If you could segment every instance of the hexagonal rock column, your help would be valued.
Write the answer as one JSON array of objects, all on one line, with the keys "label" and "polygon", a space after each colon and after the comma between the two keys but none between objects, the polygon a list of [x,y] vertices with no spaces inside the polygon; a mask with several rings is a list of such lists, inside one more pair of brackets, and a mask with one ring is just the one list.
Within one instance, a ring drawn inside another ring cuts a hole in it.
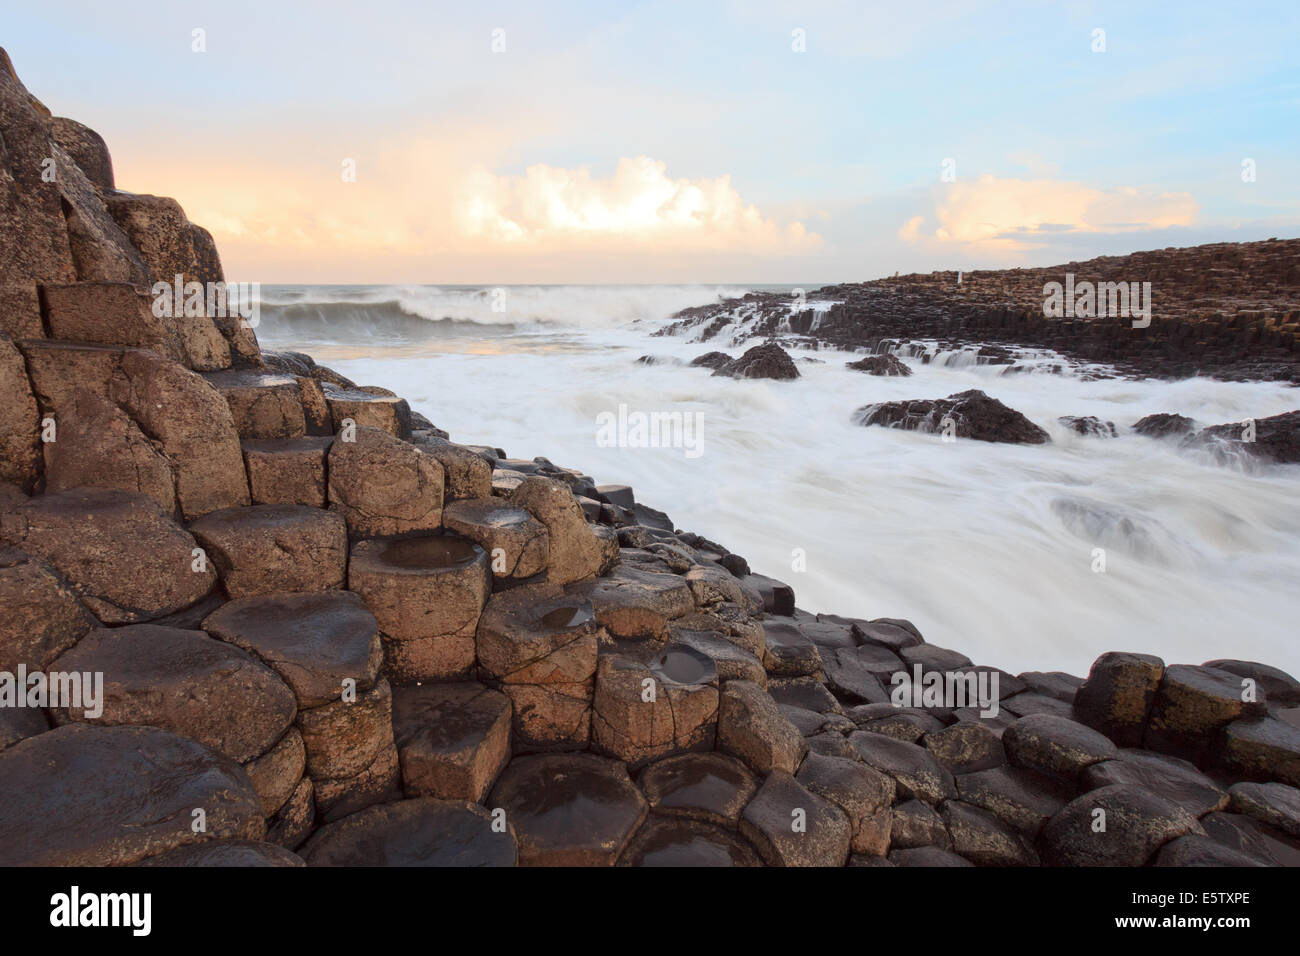
[{"label": "hexagonal rock column", "polygon": [[135,493],[93,489],[76,489],[44,495],[25,501],[0,517],[0,535],[5,543],[47,560],[70,584],[89,609],[106,624],[142,622],[167,615],[200,600],[216,582],[215,569],[194,570],[196,540],[167,517],[153,500]]},{"label": "hexagonal rock column", "polygon": [[220,867],[224,868],[265,867],[302,867],[307,864],[300,857],[286,849],[267,842],[238,840],[215,840],[179,848],[147,859],[139,865],[147,867]]},{"label": "hexagonal rock column", "polygon": [[[1046,865],[1055,866],[1142,866],[1167,842],[1190,833],[1204,836],[1204,830],[1186,809],[1145,789],[1129,785],[1112,785],[1086,793],[1072,801],[1044,826],[1040,840]],[[1097,829],[1096,822],[1105,819],[1105,831]]]},{"label": "hexagonal rock column", "polygon": [[190,365],[189,352],[178,333],[181,326],[202,328],[206,333],[207,347],[201,339],[195,342],[198,362],[190,367],[209,369],[226,368],[230,363],[229,349],[209,319],[189,320],[155,316],[148,288],[127,282],[85,281],[65,284],[42,283],[41,293],[51,338],[148,349],[172,361]]},{"label": "hexagonal rock column", "polygon": [[587,754],[553,754],[517,758],[508,765],[488,798],[487,807],[503,809],[518,838],[520,866],[612,866],[647,813],[646,800],[631,782],[622,763]]},{"label": "hexagonal rock column", "polygon": [[796,777],[797,781],[808,790],[834,803],[846,814],[851,826],[851,846],[854,853],[878,856],[886,855],[890,846],[892,815],[890,808],[897,790],[892,779],[862,762],[847,758],[810,753],[805,758]]},{"label": "hexagonal rock column", "polygon": [[807,746],[797,728],[782,714],[773,698],[763,689],[749,682],[732,680],[723,684],[720,702],[717,742],[718,749],[737,756],[755,771],[765,774],[777,770],[793,775],[807,751]]},{"label": "hexagonal rock column", "polygon": [[646,767],[641,776],[640,785],[654,813],[669,816],[680,816],[734,828],[744,807],[756,791],[758,784],[754,775],[737,759],[715,752],[670,756]]},{"label": "hexagonal rock column", "polygon": [[204,378],[218,390],[228,402],[240,439],[274,439],[299,437],[306,434],[306,422],[297,379],[293,376],[271,371],[253,370],[229,370],[205,373]]},{"label": "hexagonal rock column", "polygon": [[526,510],[547,527],[549,538],[549,553],[547,576],[549,582],[563,585],[591,577],[599,572],[603,561],[602,548],[572,492],[566,485],[554,480],[537,476],[526,477],[511,493],[509,499],[512,505]]},{"label": "hexagonal rock column", "polygon": [[[223,839],[261,839],[265,830],[260,801],[241,766],[193,741],[162,730],[142,727],[107,727],[78,723],[37,735],[0,753],[0,865],[79,866],[129,865],[147,857],[190,843]],[[206,833],[193,832],[194,810],[203,809]]]},{"label": "hexagonal rock column", "polygon": [[450,502],[454,500],[490,498],[492,493],[492,468],[488,461],[470,448],[439,438],[421,436],[418,446],[425,452],[440,462],[445,476],[445,500]]},{"label": "hexagonal rock column", "polygon": [[583,582],[573,587],[573,593],[581,595],[591,602],[597,621],[613,635],[631,639],[664,640],[668,634],[670,622],[693,611],[694,605],[690,590],[683,578],[678,575],[645,571],[630,567],[619,567],[606,577]]},{"label": "hexagonal rock column", "polygon": [[545,571],[549,555],[549,534],[545,525],[533,518],[525,509],[503,504],[499,498],[486,497],[474,499],[451,501],[445,505],[442,517],[444,527],[476,542],[488,552],[493,575],[496,580],[523,580]]},{"label": "hexagonal rock column", "polygon": [[395,688],[393,706],[393,729],[401,766],[404,791],[408,797],[433,797],[481,802],[510,757],[511,702],[505,695],[473,681]]},{"label": "hexagonal rock column", "polygon": [[1074,699],[1076,713],[1081,721],[1108,736],[1120,746],[1140,746],[1151,707],[1164,672],[1164,662],[1155,656],[1120,652],[1102,654],[1093,664],[1088,677]]},{"label": "hexagonal rock column", "polygon": [[328,458],[328,495],[330,508],[344,516],[351,534],[367,537],[434,531],[441,526],[444,475],[438,462],[411,445],[377,428],[357,425],[354,440],[349,441],[346,434],[338,436],[331,446]]},{"label": "hexagonal rock column", "polygon": [[756,795],[745,808],[740,821],[740,832],[756,846],[764,861],[773,866],[843,866],[849,857],[852,826],[846,814],[835,804],[811,792],[785,771],[774,771],[766,779]]},{"label": "hexagonal rock column", "polygon": [[651,817],[641,826],[619,859],[618,865],[626,867],[756,867],[764,865],[755,850],[738,834],[715,825],[695,820]]},{"label": "hexagonal rock column", "polygon": [[512,730],[515,751],[584,748],[590,737],[591,707],[599,641],[605,634],[596,622],[590,604],[552,584],[526,585],[492,595],[480,617],[476,638],[477,659],[484,679],[499,683],[513,705]]},{"label": "hexagonal rock column", "polygon": [[400,439],[407,440],[411,438],[410,410],[407,402],[386,389],[362,387],[349,388],[326,382],[321,385],[334,431],[339,432],[343,430],[345,421],[350,420],[358,427],[374,427]]},{"label": "hexagonal rock column", "polygon": [[504,827],[494,826],[493,816],[484,808],[468,802],[425,798],[398,801],[358,812],[320,828],[300,851],[310,866],[413,866],[446,867],[515,865],[517,854],[515,835],[508,822]]},{"label": "hexagonal rock column", "polygon": [[329,436],[305,436],[300,438],[269,440],[249,440],[241,442],[253,504],[296,504],[319,508],[326,507],[326,456],[334,439]]},{"label": "hexagonal rock column", "polygon": [[[0,333],[0,393],[6,396],[6,414],[0,421],[0,481],[12,482],[28,490],[34,487],[39,476],[42,453],[40,415],[22,355],[9,339]],[[3,289],[0,287],[0,312],[4,313]],[[0,329],[7,317],[0,315]]]},{"label": "hexagonal rock column", "polygon": [[713,749],[716,734],[718,699],[716,667],[711,659],[682,645],[671,645],[648,664],[620,654],[602,655],[598,661],[592,713],[592,748],[636,767],[672,753]]},{"label": "hexagonal rock column", "polygon": [[348,571],[348,588],[361,595],[379,622],[385,653],[385,671],[398,683],[469,676],[475,661],[475,635],[480,615],[491,588],[487,553],[472,541],[455,535],[440,534],[406,538],[378,538],[359,541],[353,546]]},{"label": "hexagonal rock column", "polygon": [[306,752],[301,732],[295,727],[290,727],[281,739],[262,755],[244,764],[244,768],[262,801],[264,816],[271,817],[285,807],[301,784],[306,767]]},{"label": "hexagonal rock column", "polygon": [[1225,671],[1209,668],[1184,665],[1174,665],[1166,668],[1154,701],[1144,740],[1146,748],[1198,761],[1217,740],[1218,732],[1238,718],[1245,716],[1263,716],[1263,701],[1245,702],[1245,679]]},{"label": "hexagonal rock column", "polygon": [[1228,725],[1222,732],[1222,744],[1217,756],[1228,769],[1242,776],[1258,779],[1276,780],[1300,788],[1300,729],[1290,723],[1272,716],[1242,718]]},{"label": "hexagonal rock column", "polygon": [[70,585],[57,574],[48,562],[16,549],[0,549],[0,606],[5,610],[0,616],[0,671],[15,673],[22,664],[30,671],[43,670],[56,657],[71,647],[97,623],[84,606]]},{"label": "hexagonal rock column", "polygon": [[314,785],[310,777],[303,777],[292,792],[289,798],[275,814],[267,820],[267,840],[277,845],[296,850],[308,838],[316,824],[315,795]]},{"label": "hexagonal rock column", "polygon": [[215,566],[229,597],[236,599],[270,593],[297,593],[342,587],[347,556],[347,530],[343,519],[335,513],[301,505],[279,504],[213,511],[188,526]]},{"label": "hexagonal rock column", "polygon": [[262,755],[280,739],[297,714],[294,695],[274,671],[245,651],[200,632],[150,625],[95,629],[50,665],[53,671],[82,674],[103,673],[103,696],[95,702],[98,713],[89,711],[84,699],[51,709],[56,722],[91,721],[108,726],[125,724],[157,727],[190,738],[240,763]]}]

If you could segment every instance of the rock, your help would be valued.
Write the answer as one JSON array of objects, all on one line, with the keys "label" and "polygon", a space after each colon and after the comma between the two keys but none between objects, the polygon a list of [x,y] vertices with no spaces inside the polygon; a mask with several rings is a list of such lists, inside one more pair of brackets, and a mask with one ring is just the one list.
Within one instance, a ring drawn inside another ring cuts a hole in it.
[{"label": "rock", "polygon": [[353,422],[359,428],[376,428],[395,438],[409,441],[412,436],[409,404],[387,390],[344,386],[325,380],[321,386],[335,432],[343,432],[347,421]]},{"label": "rock", "polygon": [[484,609],[476,635],[477,655],[482,674],[499,682],[513,705],[512,733],[516,750],[586,747],[589,737],[598,640],[603,634],[587,601],[577,595],[567,594],[555,584],[528,585],[492,595]]},{"label": "rock", "polygon": [[807,789],[788,773],[775,769],[766,779],[741,816],[740,831],[756,848],[766,863],[773,866],[843,866],[849,857],[852,828],[848,817],[838,806]]},{"label": "rock", "polygon": [[55,672],[103,674],[103,694],[92,712],[83,697],[78,706],[67,705],[52,709],[56,722],[93,721],[108,726],[125,724],[157,727],[189,738],[242,764],[264,753],[285,733],[297,713],[293,694],[272,670],[244,651],[195,631],[147,625],[95,629],[50,665]]},{"label": "rock", "polygon": [[946,850],[928,846],[908,849],[891,850],[887,861],[898,867],[924,867],[926,868],[975,866],[971,862],[956,854]]},{"label": "rock", "polygon": [[0,708],[0,752],[25,739],[44,733],[50,729],[50,724],[44,710],[38,707],[10,706]]},{"label": "rock", "polygon": [[789,616],[793,614],[795,606],[795,599],[793,590],[790,586],[771,578],[756,574],[748,574],[740,579],[744,585],[758,592],[763,602],[763,609],[768,615]]},{"label": "rock", "polygon": [[150,498],[129,492],[74,488],[29,499],[10,511],[0,532],[4,542],[49,562],[102,622],[113,624],[141,622],[169,614],[197,601],[209,591],[217,578],[214,569],[193,570],[195,539],[169,519]]},{"label": "rock", "polygon": [[348,777],[313,779],[315,806],[321,820],[326,823],[333,822],[372,806],[396,800],[401,795],[399,762],[396,751],[390,740],[388,745],[381,748],[374,761],[360,773]]},{"label": "rock", "polygon": [[1068,704],[1074,704],[1078,691],[1085,680],[1063,672],[1027,672],[1019,675],[1018,679],[1030,690],[1056,699]]},{"label": "rock", "polygon": [[244,768],[261,799],[264,816],[271,817],[285,807],[301,784],[306,765],[306,752],[301,732],[295,727],[290,727],[279,741],[262,755],[244,764]]},{"label": "rock", "polygon": [[511,506],[524,509],[546,527],[549,539],[549,554],[546,579],[552,583],[564,585],[597,575],[603,562],[601,546],[571,491],[560,482],[547,478],[531,476],[526,478],[511,492],[509,499]]},{"label": "rock", "polygon": [[[904,648],[918,645],[924,643],[922,636],[910,622],[884,618],[866,622],[853,622],[852,629],[854,633],[864,644],[886,648],[897,654]],[[1009,693],[1011,689],[1003,688]]]},{"label": "rock", "polygon": [[306,865],[300,856],[282,847],[267,842],[243,840],[212,840],[202,843],[185,846],[148,858],[138,865],[148,867],[302,867]]},{"label": "rock", "polygon": [[204,378],[222,394],[230,408],[240,439],[290,439],[307,435],[306,419],[298,377],[278,372],[253,369],[240,369],[205,373]]},{"label": "rock", "polygon": [[1190,833],[1205,835],[1197,820],[1183,808],[1142,788],[1128,785],[1115,785],[1091,791],[1070,802],[1044,826],[1041,839],[1044,863],[1050,866],[1142,866],[1167,842]]},{"label": "rock", "polygon": [[733,362],[733,357],[724,352],[716,351],[711,351],[698,356],[688,364],[693,367],[704,367],[716,370]]},{"label": "rock", "polygon": [[48,562],[15,549],[0,549],[0,604],[6,611],[0,618],[0,672],[16,673],[21,664],[31,671],[45,670],[56,657],[71,647],[96,624],[85,608],[71,586],[59,576]]},{"label": "rock", "polygon": [[640,828],[621,856],[618,865],[636,867],[754,867],[762,865],[762,861],[750,846],[736,834],[712,824],[686,819],[649,818]]},{"label": "rock", "polygon": [[877,425],[927,433],[943,433],[956,437],[992,442],[1042,444],[1050,440],[1046,432],[1021,414],[979,390],[973,389],[951,395],[941,400],[885,402],[862,407],[856,412],[855,423],[866,426]]},{"label": "rock", "polygon": [[545,571],[549,556],[549,534],[545,525],[531,516],[525,509],[504,504],[497,498],[485,497],[476,499],[450,501],[445,504],[442,519],[445,528],[476,542],[490,555],[493,576],[500,580],[524,580]]},{"label": "rock", "polygon": [[492,808],[503,808],[518,837],[520,866],[613,866],[647,812],[645,799],[628,778],[623,764],[588,754],[555,754],[516,758],[505,769],[486,803]]},{"label": "rock", "polygon": [[207,553],[231,599],[276,593],[296,593],[334,589],[343,586],[347,554],[347,529],[344,521],[337,513],[295,504],[267,504],[212,512],[190,524],[189,529]]},{"label": "rock", "polygon": [[267,841],[291,849],[299,848],[313,830],[316,820],[314,793],[314,785],[309,777],[304,777],[293,791],[290,797],[273,818],[267,821]]},{"label": "rock", "polygon": [[721,681],[744,680],[755,683],[762,687],[767,686],[767,674],[758,658],[750,652],[734,643],[727,635],[716,631],[686,629],[674,626],[670,628],[670,638],[676,644],[690,648],[710,658]]},{"label": "rock", "polygon": [[859,731],[849,735],[849,741],[858,751],[864,762],[891,777],[897,782],[900,796],[916,798],[933,805],[956,797],[957,793],[952,774],[922,747],[879,734]]},{"label": "rock", "polygon": [[625,655],[611,654],[598,658],[591,727],[593,749],[637,767],[675,752],[713,749],[718,715],[717,671],[710,658],[689,649],[670,646],[648,665]]},{"label": "rock", "polygon": [[443,472],[438,462],[410,445],[376,428],[358,425],[354,442],[339,437],[331,446],[328,458],[328,495],[330,508],[342,514],[351,533],[360,536],[382,536],[436,530],[440,527],[443,501]]},{"label": "rock", "polygon": [[1261,703],[1251,704],[1243,701],[1244,680],[1221,670],[1183,665],[1173,665],[1166,669],[1155,699],[1144,741],[1146,748],[1194,759],[1200,756],[1219,730],[1243,716],[1258,716],[1264,711]]},{"label": "rock", "polygon": [[720,702],[717,736],[718,749],[738,757],[756,772],[766,774],[777,770],[792,775],[797,771],[807,749],[801,734],[779,710],[776,703],[766,691],[751,682],[733,680],[723,684]]},{"label": "rock", "polygon": [[839,703],[820,681],[814,678],[779,678],[769,681],[768,692],[778,704],[800,708],[818,714],[839,714],[841,710]]},{"label": "rock", "polygon": [[[80,723],[61,727],[23,741],[0,753],[0,866],[94,866],[127,865],[189,843],[225,839],[260,840],[265,833],[260,801],[241,766],[197,743],[159,729],[139,727],[106,727]],[[194,833],[195,809],[202,809],[206,832]]]},{"label": "rock", "polygon": [[1300,727],[1271,716],[1239,719],[1224,728],[1222,748],[1218,755],[1227,767],[1239,774],[1251,777],[1281,781],[1294,787],[1300,786]]},{"label": "rock", "polygon": [[1044,824],[1064,807],[1072,793],[1057,780],[1037,772],[1011,766],[1003,766],[956,776],[955,781],[960,798],[963,802],[986,810],[1032,839],[1037,837]]},{"label": "rock", "polygon": [[248,475],[253,504],[285,504],[324,508],[326,504],[326,459],[333,437],[304,436],[297,438],[273,440],[251,440],[240,442]]},{"label": "rock", "polygon": [[[44,337],[37,286],[35,282],[29,279],[18,282],[0,282],[0,336],[5,336],[14,341]],[[17,394],[6,387],[6,394]]]},{"label": "rock", "polygon": [[[628,639],[662,640],[667,637],[671,621],[690,612],[694,607],[690,589],[679,575],[643,571],[632,567],[619,567],[608,576],[580,583],[571,592],[588,600],[593,608],[597,622],[611,634]],[[552,570],[555,561],[554,536],[552,532]]]},{"label": "rock", "polygon": [[1216,842],[1273,866],[1300,866],[1300,841],[1278,830],[1251,817],[1236,813],[1216,812],[1205,816],[1200,821],[1208,836]]},{"label": "rock", "polygon": [[1184,435],[1195,430],[1196,424],[1193,419],[1175,413],[1158,413],[1143,417],[1133,425],[1133,430],[1138,434],[1154,438],[1160,438],[1172,435]]},{"label": "rock", "polygon": [[1000,703],[1001,714],[1008,714],[1018,717],[1023,717],[1038,714],[1054,715],[1069,719],[1074,718],[1074,707],[1053,697],[1031,691],[1026,691],[1003,699]]},{"label": "rock", "polygon": [[1114,423],[1110,421],[1103,421],[1094,416],[1061,416],[1056,420],[1061,424],[1078,435],[1090,437],[1115,438],[1118,433]]},{"label": "rock", "polygon": [[378,538],[360,541],[353,546],[348,571],[348,588],[361,595],[378,620],[384,645],[386,672],[399,682],[468,677],[475,661],[475,636],[480,614],[492,588],[487,552],[466,538],[442,534],[405,538]]},{"label": "rock", "polygon": [[[0,332],[0,393],[7,397],[6,413],[0,420],[0,481],[12,482],[28,490],[34,487],[41,471],[42,445],[40,441],[41,427],[41,416],[34,396],[22,353]],[[0,299],[0,312],[4,311],[4,302]]]},{"label": "rock", "polygon": [[667,757],[648,766],[641,775],[640,786],[653,812],[670,816],[684,817],[734,828],[744,807],[756,791],[758,784],[752,773],[739,761],[722,753],[691,753]]},{"label": "rock", "polygon": [[832,802],[848,816],[852,832],[851,844],[853,852],[883,855],[888,851],[892,820],[889,808],[895,796],[896,788],[891,778],[859,761],[809,752],[805,758],[795,779],[808,790]]},{"label": "rock", "polygon": [[724,365],[717,365],[713,374],[736,378],[761,378],[783,380],[791,380],[800,377],[798,370],[788,353],[777,344],[770,342],[749,349],[740,357]]},{"label": "rock", "polygon": [[787,677],[820,675],[822,671],[822,656],[815,644],[795,625],[777,621],[765,622],[766,649],[763,664],[770,675]]},{"label": "rock", "polygon": [[877,376],[892,376],[905,377],[913,374],[910,368],[893,355],[888,353],[877,355],[870,355],[853,362],[846,363],[846,368]]},{"label": "rock", "polygon": [[1203,666],[1254,680],[1258,688],[1263,691],[1269,704],[1300,704],[1300,681],[1278,668],[1256,662],[1226,659],[1207,661]]},{"label": "rock", "polygon": [[1276,783],[1257,783],[1248,782],[1234,784],[1229,790],[1231,811],[1250,817],[1276,828],[1296,838],[1300,838],[1300,790],[1292,786]]},{"label": "rock", "polygon": [[79,168],[90,183],[102,189],[114,190],[114,176],[111,158],[106,143],[99,134],[75,120],[55,116],[51,121],[51,130],[54,140]]},{"label": "rock", "polygon": [[1153,865],[1159,867],[1240,867],[1267,866],[1267,863],[1217,842],[1205,836],[1191,834],[1175,839],[1164,845],[1157,854]]},{"label": "rock", "polygon": [[492,466],[481,456],[467,447],[449,442],[444,439],[431,438],[418,443],[421,450],[438,461],[445,475],[444,502],[469,499],[490,499],[492,492]]},{"label": "rock", "polygon": [[316,781],[352,778],[364,773],[381,757],[394,749],[392,713],[392,691],[387,681],[380,677],[369,690],[357,694],[356,699],[341,699],[300,712],[298,722],[306,752],[308,774]]},{"label": "rock", "polygon": [[1119,751],[1110,740],[1101,734],[1069,719],[1051,714],[1035,714],[1021,718],[1005,731],[1001,739],[1010,762],[1028,769],[1057,774],[1068,779],[1075,779],[1090,765],[1116,757]]},{"label": "rock", "polygon": [[927,644],[921,644],[902,648],[897,652],[907,666],[908,670],[914,672],[915,667],[920,666],[923,674],[933,671],[944,672],[959,670],[971,667],[972,663],[969,658],[959,652]]},{"label": "rock", "polygon": [[247,598],[227,603],[203,622],[204,630],[259,657],[280,675],[297,696],[299,709],[310,709],[341,699],[346,682],[354,682],[357,692],[367,691],[374,685],[383,656],[375,619],[355,593],[331,591],[325,592]]},{"label": "rock", "polygon": [[1007,759],[1001,738],[985,725],[974,721],[959,721],[947,727],[924,735],[923,744],[943,766],[955,775],[967,774],[1004,765]]},{"label": "rock", "polygon": [[942,817],[952,840],[952,848],[956,853],[978,865],[991,866],[1038,866],[1038,856],[1024,836],[987,811],[955,800],[948,800],[942,806]]},{"label": "rock", "polygon": [[891,842],[895,849],[931,847],[947,850],[951,848],[951,839],[942,818],[937,811],[922,801],[912,798],[902,802],[891,809]]},{"label": "rock", "polygon": [[1194,447],[1204,446],[1230,454],[1235,452],[1272,463],[1300,463],[1300,410],[1264,418],[1208,427],[1183,439],[1183,444]]},{"label": "rock", "polygon": [[363,810],[320,828],[303,848],[302,854],[310,866],[420,866],[435,867],[514,866],[517,856],[515,834],[509,824],[501,831],[494,829],[492,815],[482,807],[463,801],[422,798],[404,800]]},{"label": "rock", "polygon": [[1182,807],[1195,817],[1227,808],[1228,794],[1192,764],[1179,758],[1138,749],[1119,750],[1115,759],[1094,763],[1085,770],[1080,780],[1082,789],[1089,790],[1120,784],[1142,787]]},{"label": "rock", "polygon": [[1078,690],[1074,703],[1079,720],[1104,733],[1121,746],[1139,746],[1164,670],[1164,662],[1155,656],[1120,652],[1109,652],[1099,657],[1093,664],[1086,681]]},{"label": "rock", "polygon": [[511,702],[505,695],[473,681],[396,688],[393,703],[393,732],[400,759],[404,791],[408,797],[433,797],[481,802],[510,757]]}]

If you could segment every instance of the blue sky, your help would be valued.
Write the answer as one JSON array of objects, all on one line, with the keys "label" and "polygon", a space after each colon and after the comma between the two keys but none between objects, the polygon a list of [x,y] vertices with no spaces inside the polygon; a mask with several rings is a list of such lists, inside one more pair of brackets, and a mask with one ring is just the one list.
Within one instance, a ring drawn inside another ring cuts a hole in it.
[{"label": "blue sky", "polygon": [[[966,3],[596,3],[186,3],[54,3],[9,8],[1,39],[26,85],[54,111],[90,124],[109,140],[122,188],[173,195],[216,236],[231,277],[264,281],[663,282],[847,281],[906,271],[1057,262],[1173,245],[1300,235],[1300,62],[1300,4]],[[192,51],[194,29],[204,30],[205,53]],[[343,161],[354,161],[355,183],[341,180]],[[1241,181],[1245,159],[1254,160],[1255,181]],[[953,160],[954,181],[941,179],[944,159]],[[504,51],[491,50],[496,29],[504,30]]]}]

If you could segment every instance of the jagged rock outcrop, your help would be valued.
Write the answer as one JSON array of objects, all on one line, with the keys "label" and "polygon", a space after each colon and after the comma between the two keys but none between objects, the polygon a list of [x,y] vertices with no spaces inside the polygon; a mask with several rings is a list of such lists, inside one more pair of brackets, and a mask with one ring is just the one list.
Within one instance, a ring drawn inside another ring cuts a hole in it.
[{"label": "jagged rock outcrop", "polygon": [[937,400],[885,402],[862,407],[855,413],[855,422],[863,426],[877,425],[927,433],[936,433],[949,438],[968,438],[982,441],[1027,444],[1041,444],[1050,440],[1046,432],[1022,415],[976,388]]}]

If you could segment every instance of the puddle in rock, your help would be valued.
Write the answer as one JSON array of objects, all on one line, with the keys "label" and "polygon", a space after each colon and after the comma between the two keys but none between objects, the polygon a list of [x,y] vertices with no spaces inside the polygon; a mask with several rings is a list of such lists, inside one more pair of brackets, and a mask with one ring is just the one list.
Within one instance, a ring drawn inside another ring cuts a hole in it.
[{"label": "puddle in rock", "polygon": [[716,674],[716,666],[712,659],[699,652],[685,646],[675,646],[667,649],[656,657],[650,665],[651,671],[662,678],[675,683],[686,684],[694,684],[710,681]]},{"label": "puddle in rock", "polygon": [[590,622],[594,617],[592,609],[588,606],[576,606],[572,607],[558,607],[546,613],[541,619],[541,623],[548,627],[557,628],[575,628]]},{"label": "puddle in rock", "polygon": [[383,561],[393,566],[406,569],[432,569],[456,567],[473,561],[481,551],[474,543],[466,539],[444,535],[400,539],[389,542],[382,552]]}]

